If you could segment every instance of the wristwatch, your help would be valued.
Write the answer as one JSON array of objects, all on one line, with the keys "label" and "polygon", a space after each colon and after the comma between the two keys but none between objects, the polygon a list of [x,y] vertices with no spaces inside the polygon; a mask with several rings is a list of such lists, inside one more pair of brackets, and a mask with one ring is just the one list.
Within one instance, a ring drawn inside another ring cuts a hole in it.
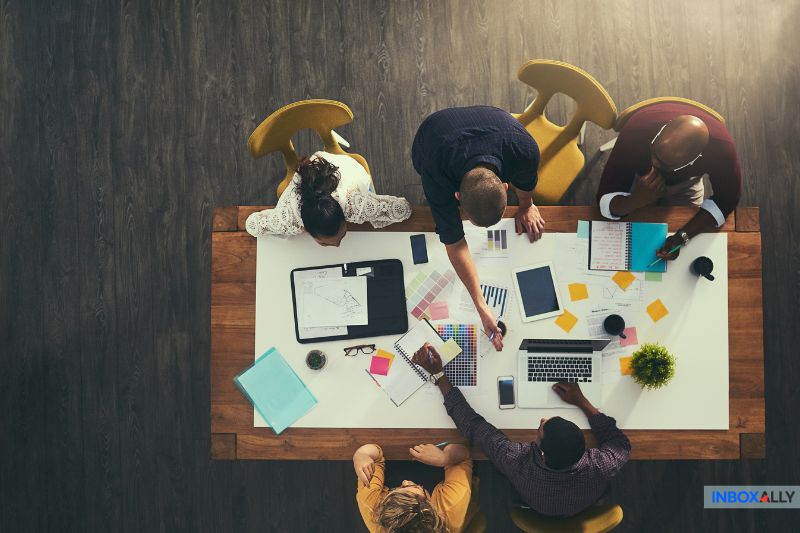
[{"label": "wristwatch", "polygon": [[678,235],[683,241],[684,245],[688,245],[690,239],[689,238],[688,234],[684,231],[680,231],[679,233],[678,231]]},{"label": "wristwatch", "polygon": [[439,372],[430,376],[430,381],[434,383],[434,384],[438,384],[438,381],[444,376],[444,372],[443,370]]}]

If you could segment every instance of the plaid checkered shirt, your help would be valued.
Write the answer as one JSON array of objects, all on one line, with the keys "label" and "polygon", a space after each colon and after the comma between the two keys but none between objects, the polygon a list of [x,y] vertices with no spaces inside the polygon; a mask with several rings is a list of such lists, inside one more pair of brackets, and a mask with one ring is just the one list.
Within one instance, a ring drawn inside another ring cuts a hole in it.
[{"label": "plaid checkered shirt", "polygon": [[508,478],[521,497],[534,511],[547,516],[572,516],[597,502],[608,489],[610,479],[614,477],[628,460],[631,448],[629,439],[617,428],[615,419],[601,413],[589,417],[589,424],[598,444],[597,448],[588,448],[577,463],[563,470],[553,470],[545,464],[541,449],[536,442],[514,442],[473,410],[458,388],[454,387],[445,395],[444,405],[460,432],[474,444],[479,446],[500,472]]}]

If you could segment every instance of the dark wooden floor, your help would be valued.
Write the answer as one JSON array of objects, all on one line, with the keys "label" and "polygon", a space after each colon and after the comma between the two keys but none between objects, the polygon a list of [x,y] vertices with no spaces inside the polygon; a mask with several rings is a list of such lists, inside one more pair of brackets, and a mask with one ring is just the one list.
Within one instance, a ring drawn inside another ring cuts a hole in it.
[{"label": "dark wooden floor", "polygon": [[[251,130],[276,107],[307,97],[338,99],[352,106],[356,121],[340,131],[368,158],[380,191],[423,200],[409,157],[410,141],[423,116],[447,106],[483,103],[520,111],[531,96],[514,74],[525,60],[538,57],[565,60],[590,71],[607,89],[620,109],[652,96],[679,95],[700,100],[723,113],[737,142],[745,178],[743,204],[759,206],[762,214],[767,398],[767,460],[743,462],[633,462],[615,482],[613,496],[625,509],[622,531],[782,531],[797,523],[797,512],[702,511],[703,484],[800,483],[799,381],[800,233],[800,111],[800,4],[795,1],[582,1],[265,1],[42,2],[0,0],[0,441],[0,528],[4,531],[356,531],[361,527],[354,500],[355,478],[348,463],[209,462],[209,337],[210,221],[212,206],[270,204],[281,168],[278,156],[251,161],[244,144]],[[482,501],[493,531],[514,531],[505,511],[510,497],[508,485],[487,463],[481,463]],[[599,159],[569,201],[589,204],[602,164]],[[588,159],[611,134],[590,126],[587,136]],[[570,105],[559,99],[549,114],[563,123]],[[313,151],[309,136],[300,136],[300,147]]]}]

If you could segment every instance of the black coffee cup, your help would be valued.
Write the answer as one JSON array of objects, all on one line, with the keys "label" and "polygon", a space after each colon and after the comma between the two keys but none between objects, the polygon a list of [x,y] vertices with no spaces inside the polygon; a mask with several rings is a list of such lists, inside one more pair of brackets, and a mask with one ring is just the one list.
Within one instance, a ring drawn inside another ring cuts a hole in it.
[{"label": "black coffee cup", "polygon": [[620,338],[624,339],[628,338],[624,333],[625,326],[625,322],[624,318],[617,314],[614,314],[607,316],[603,323],[603,328],[609,335],[622,337]]},{"label": "black coffee cup", "polygon": [[691,264],[690,269],[695,275],[702,276],[711,281],[715,279],[711,273],[713,270],[713,261],[709,258],[705,256],[700,256],[694,260]]}]

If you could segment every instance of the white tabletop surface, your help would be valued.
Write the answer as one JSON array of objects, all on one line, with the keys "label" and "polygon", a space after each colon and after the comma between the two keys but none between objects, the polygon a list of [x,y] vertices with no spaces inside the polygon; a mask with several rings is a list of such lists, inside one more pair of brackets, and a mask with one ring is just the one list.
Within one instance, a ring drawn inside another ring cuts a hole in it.
[{"label": "white tabletop surface", "polygon": [[[499,409],[496,388],[497,376],[516,375],[517,348],[523,338],[590,338],[586,317],[594,309],[620,309],[628,326],[636,326],[639,342],[662,342],[677,358],[675,378],[664,388],[648,392],[619,372],[618,354],[604,356],[602,411],[616,418],[621,429],[728,429],[728,355],[727,234],[700,234],[669,267],[661,282],[644,281],[644,273],[635,273],[637,280],[626,292],[615,290],[608,274],[590,273],[582,267],[586,242],[575,234],[549,233],[533,245],[513,231],[513,219],[505,219],[495,227],[508,229],[509,257],[504,259],[476,258],[480,279],[496,281],[511,288],[511,269],[544,261],[554,261],[564,307],[580,319],[568,335],[551,319],[523,324],[514,301],[505,320],[509,328],[503,352],[490,351],[481,361],[478,387],[464,392],[472,407],[494,425],[506,429],[529,429],[538,426],[539,418],[559,415],[588,429],[586,418],[577,409]],[[413,265],[408,232],[349,232],[339,248],[318,246],[309,235],[286,238],[269,236],[258,238],[255,357],[275,345],[320,402],[292,427],[361,428],[454,428],[442,404],[440,391],[429,383],[399,407],[394,406],[363,370],[369,366],[370,356],[344,357],[342,347],[363,342],[390,349],[398,336],[299,345],[295,338],[289,275],[293,268],[381,259],[400,258],[407,283],[421,268],[451,269],[445,250],[435,233],[426,233],[429,265]],[[712,282],[689,273],[690,262],[701,254],[713,258],[716,280]],[[328,364],[320,371],[311,371],[304,363],[305,354],[314,347],[328,353]],[[670,313],[658,322],[652,322],[644,307],[659,297]],[[587,282],[590,298],[579,302],[569,301],[568,283]],[[458,308],[462,288],[459,281],[449,298],[451,314]],[[466,313],[463,321],[478,324],[477,316]],[[255,426],[267,426],[257,414],[253,414]],[[631,346],[620,355],[629,355],[639,346]]]}]

